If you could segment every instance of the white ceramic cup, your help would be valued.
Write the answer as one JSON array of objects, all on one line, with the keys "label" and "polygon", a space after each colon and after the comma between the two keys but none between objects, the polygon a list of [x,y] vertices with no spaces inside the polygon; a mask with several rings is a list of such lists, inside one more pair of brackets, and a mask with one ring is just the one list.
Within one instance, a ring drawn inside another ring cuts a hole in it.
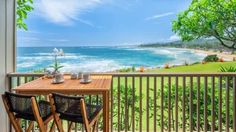
[{"label": "white ceramic cup", "polygon": [[76,73],[71,73],[71,79],[77,79],[78,78],[78,74]]},{"label": "white ceramic cup", "polygon": [[83,78],[85,82],[90,80],[90,74],[88,73],[84,73],[83,76]]},{"label": "white ceramic cup", "polygon": [[83,78],[83,74],[84,73],[80,72],[78,74],[78,79],[82,79]]}]

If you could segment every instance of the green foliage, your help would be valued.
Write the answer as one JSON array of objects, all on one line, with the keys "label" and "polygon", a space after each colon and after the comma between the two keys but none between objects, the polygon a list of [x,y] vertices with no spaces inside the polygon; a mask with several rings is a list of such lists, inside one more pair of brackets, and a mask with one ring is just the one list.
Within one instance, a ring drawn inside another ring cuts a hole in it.
[{"label": "green foliage", "polygon": [[156,69],[158,68],[152,69],[148,69],[147,72],[153,72],[157,73],[155,72],[162,73],[179,73],[184,72],[184,73],[188,72],[187,73],[191,72],[206,73],[206,72],[209,73],[219,72],[219,70],[221,66],[226,67],[233,66],[233,68],[236,64],[235,60],[234,62],[232,61],[228,61],[230,62],[223,62],[225,63],[219,62],[211,62],[204,64],[200,64],[200,63],[198,64],[196,63],[192,65],[186,66],[181,66],[173,67],[170,69]]},{"label": "green foliage", "polygon": [[236,18],[236,11],[235,13],[236,7],[236,0],[193,0],[191,4],[188,9],[183,12],[179,13],[178,16],[177,20],[173,21],[172,30],[181,37],[183,41],[188,41],[201,38],[208,38],[213,37],[217,39],[221,44],[228,48],[231,48],[236,49],[236,43],[235,39],[236,33],[235,27],[236,29],[236,22],[235,24]]},{"label": "green foliage", "polygon": [[44,69],[35,69],[37,70],[33,70],[32,73],[44,73]]},{"label": "green foliage", "polygon": [[117,70],[120,72],[135,72],[135,67],[134,66],[132,67],[124,68]]},{"label": "green foliage", "polygon": [[136,70],[135,66],[132,66],[132,72],[135,72]]},{"label": "green foliage", "polygon": [[220,59],[216,56],[218,55],[210,55],[206,56],[203,60],[203,61],[208,62],[216,62]]},{"label": "green foliage", "polygon": [[232,52],[232,50],[227,48],[222,45],[221,44],[218,40],[214,39],[197,39],[199,40],[186,41],[182,42],[184,41],[165,42],[161,43],[160,42],[158,43],[154,43],[144,44],[140,45],[140,47],[144,47],[144,48],[148,47],[157,48],[161,47],[165,47],[170,48],[168,47],[181,48],[193,49],[210,50],[221,51],[221,52],[225,51]]},{"label": "green foliage", "polygon": [[16,24],[17,28],[21,29],[28,30],[27,27],[26,22],[25,24],[24,20],[27,19],[28,15],[28,13],[32,11],[34,9],[33,6],[33,0],[17,0],[16,15],[17,15],[16,22],[17,22]]},{"label": "green foliage", "polygon": [[[236,67],[232,66],[226,67],[221,66],[220,69],[221,72],[236,72]],[[229,77],[226,79],[227,78],[223,78],[223,83],[225,86],[228,80],[228,85],[231,87],[233,87],[233,77]]]},{"label": "green foliage", "polygon": [[220,69],[221,72],[236,72],[236,67],[231,66],[227,67],[225,67],[221,66]]},{"label": "green foliage", "polygon": [[190,65],[193,65],[200,64],[200,62],[195,62]]},{"label": "green foliage", "polygon": [[58,72],[59,70],[60,69],[64,67],[65,66],[60,65],[58,61],[56,59],[55,61],[52,65],[48,66],[54,69],[54,72]]},{"label": "green foliage", "polygon": [[[190,126],[190,109],[189,105],[190,101],[190,85],[187,85],[184,89],[182,86],[178,86],[178,109],[179,115],[178,113],[179,121],[179,128],[181,128],[183,124],[183,116],[182,112],[185,105],[185,116],[186,122],[185,124],[187,129],[189,130]],[[218,121],[219,112],[218,114],[219,108],[218,106],[219,102],[219,89],[217,88],[218,84],[216,82],[215,86],[214,93],[214,100],[211,100],[212,94],[212,86],[208,86],[206,91],[207,91],[207,121],[207,131],[211,131],[211,126],[212,115],[211,117],[212,107],[211,102],[214,101],[214,111],[215,123],[217,124],[219,120]],[[197,84],[195,83],[193,84],[192,93],[192,117],[193,129],[196,130],[197,128],[197,97]],[[199,101],[200,107],[199,111],[200,115],[200,127],[202,131],[204,128],[204,95],[205,91],[204,86],[203,84],[200,85],[199,94],[200,96]],[[164,113],[164,126],[166,130],[168,127],[168,92],[169,94],[168,86],[166,85],[163,90],[163,95],[164,101],[163,105]],[[226,98],[226,89],[222,87],[222,125],[225,126],[226,124],[226,102],[224,101]],[[172,84],[171,89],[171,112],[172,122],[175,122],[175,118],[174,111],[176,106],[175,105],[175,94],[176,86]],[[233,90],[231,87],[229,93],[230,98],[229,103],[229,108],[230,112],[229,113],[230,117],[234,116],[232,111],[233,107]],[[161,108],[160,110],[161,105],[157,104],[159,109],[158,109],[157,113],[158,119],[157,117],[158,125],[159,126],[160,126],[161,116]],[[230,118],[229,122],[231,129],[233,125],[233,118]],[[158,98],[161,98],[161,91],[158,91]],[[185,98],[185,103],[183,106],[183,94]],[[215,125],[215,130],[217,130],[219,125]],[[172,127],[175,128],[175,124],[172,124]]]}]

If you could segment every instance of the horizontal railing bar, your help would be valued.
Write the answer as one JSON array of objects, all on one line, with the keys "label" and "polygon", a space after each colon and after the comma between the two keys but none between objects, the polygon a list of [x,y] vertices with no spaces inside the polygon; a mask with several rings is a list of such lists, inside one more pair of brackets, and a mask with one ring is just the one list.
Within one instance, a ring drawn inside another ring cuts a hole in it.
[{"label": "horizontal railing bar", "polygon": [[[175,72],[177,73],[91,73],[91,75],[111,75],[115,77],[120,76],[149,76],[153,77],[151,76],[211,76],[209,77],[216,76],[236,76],[236,73],[234,72],[226,72],[222,73],[222,72],[217,73],[219,72],[209,73],[182,73],[184,72],[179,73]],[[39,77],[45,75],[42,73],[19,73],[15,72],[17,73],[8,73],[7,76],[8,77],[27,76],[32,76]],[[63,73],[66,75],[71,74],[69,73]]]},{"label": "horizontal railing bar", "polygon": [[[100,73],[102,74],[97,74],[99,75],[112,75],[114,77],[134,77],[132,76],[141,77],[163,77],[161,76],[168,77],[185,77],[183,76],[188,77],[210,77],[227,76],[236,76],[236,73],[123,73],[125,74],[121,73],[117,73],[109,74],[103,73],[105,74]],[[96,74],[90,74],[92,75],[96,75]]]},{"label": "horizontal railing bar", "polygon": [[22,77],[33,76],[41,77],[39,76],[44,76],[44,74],[42,73],[9,73],[8,72],[7,77],[20,77],[18,76]]}]

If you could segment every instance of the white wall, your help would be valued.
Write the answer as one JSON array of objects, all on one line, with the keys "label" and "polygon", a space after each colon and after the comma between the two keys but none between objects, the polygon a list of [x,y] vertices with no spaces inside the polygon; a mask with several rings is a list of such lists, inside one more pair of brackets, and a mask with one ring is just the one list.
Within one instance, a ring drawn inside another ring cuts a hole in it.
[{"label": "white wall", "polygon": [[[7,81],[6,74],[10,72],[13,72],[15,68],[15,21],[14,23],[15,17],[15,1],[13,0],[0,0],[0,92],[1,94],[5,92],[7,89]],[[6,112],[1,99],[0,100],[0,130],[1,132],[5,132],[9,131],[9,128]]]}]

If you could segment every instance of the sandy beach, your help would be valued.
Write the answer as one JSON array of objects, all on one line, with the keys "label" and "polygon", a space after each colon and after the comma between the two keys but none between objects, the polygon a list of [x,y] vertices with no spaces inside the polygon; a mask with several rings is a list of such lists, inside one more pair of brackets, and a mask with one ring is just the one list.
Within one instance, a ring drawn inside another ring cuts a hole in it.
[{"label": "sandy beach", "polygon": [[220,52],[209,51],[199,50],[194,50],[195,53],[199,53],[209,55],[216,55],[220,58],[222,58],[227,61],[233,61],[235,57],[236,60],[236,55],[231,54],[227,52],[228,53],[224,52],[220,53]]}]

